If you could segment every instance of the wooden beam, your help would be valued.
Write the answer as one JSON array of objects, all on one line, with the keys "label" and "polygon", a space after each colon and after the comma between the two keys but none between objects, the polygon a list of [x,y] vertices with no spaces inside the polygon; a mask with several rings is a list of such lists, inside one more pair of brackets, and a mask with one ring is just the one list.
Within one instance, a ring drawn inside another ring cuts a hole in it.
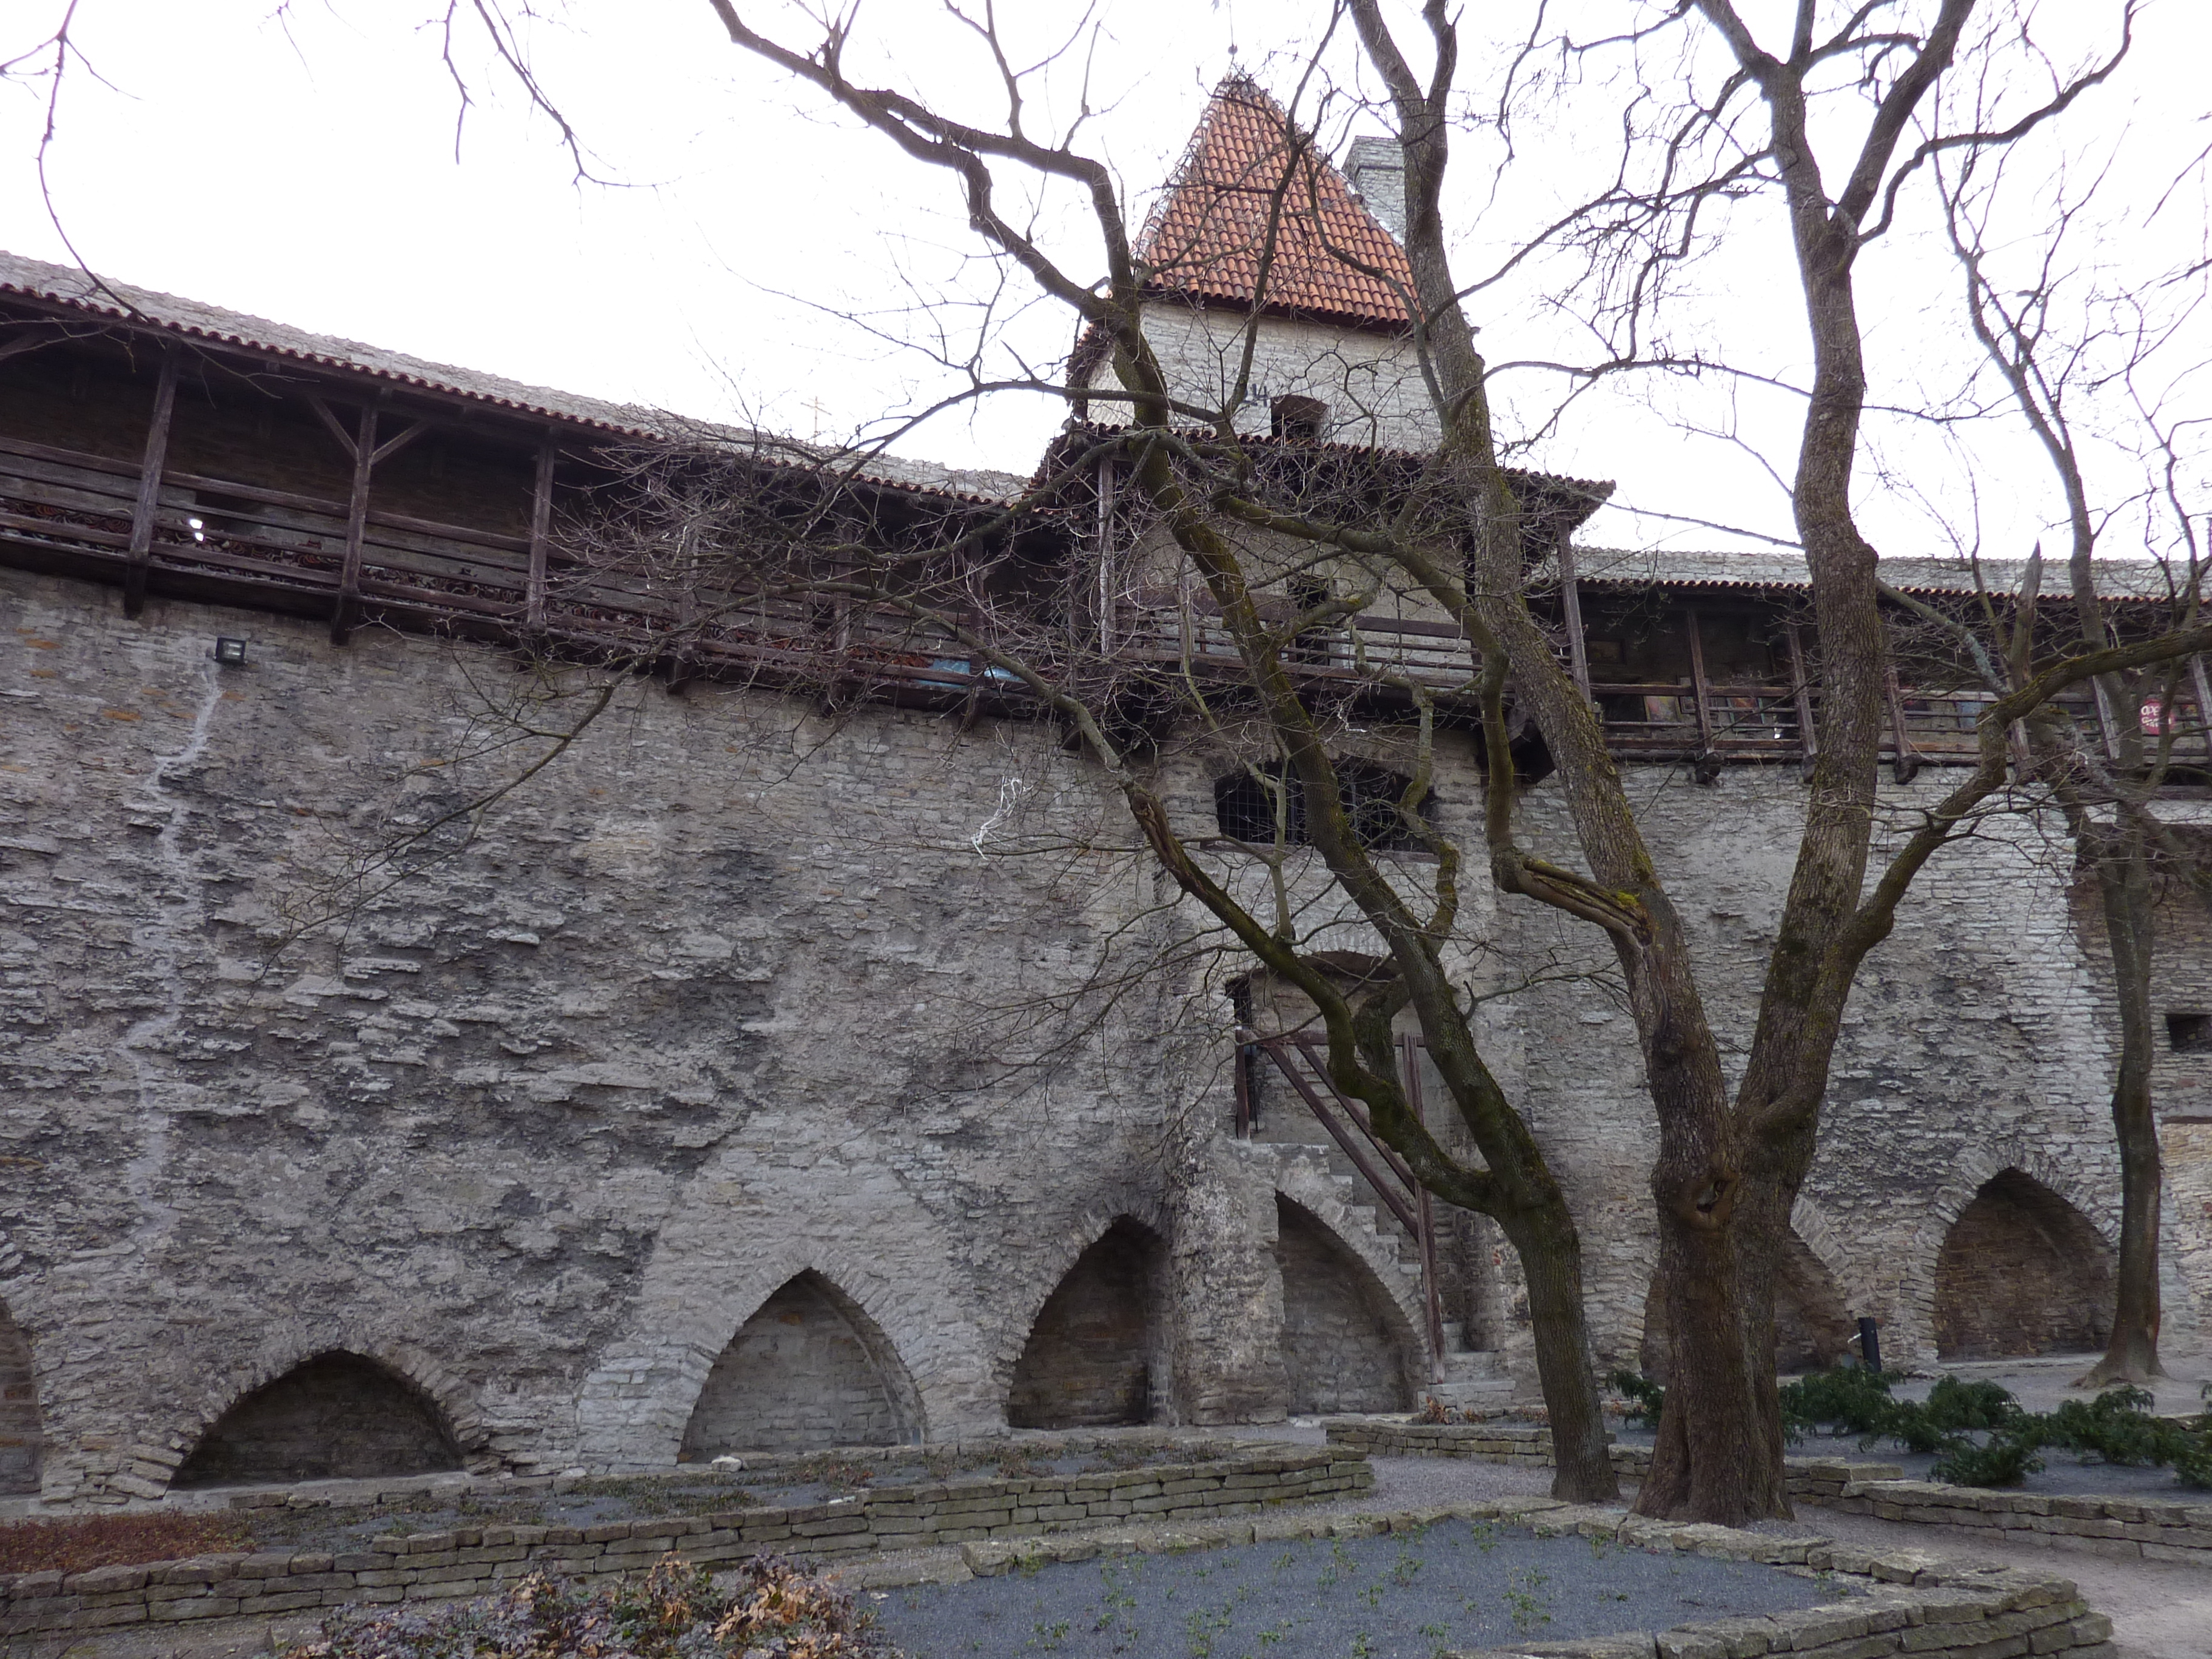
[{"label": "wooden beam", "polygon": [[541,440],[537,456],[528,548],[529,562],[526,602],[525,629],[532,636],[544,634],[547,613],[546,587],[550,547],[550,515],[558,448],[554,433],[549,428]]},{"label": "wooden beam", "polygon": [[1893,665],[1886,671],[1886,689],[1893,732],[1893,776],[1899,785],[1910,785],[1917,773],[1919,759],[1907,736],[1900,690],[1895,669]]},{"label": "wooden beam", "polygon": [[1808,672],[1798,623],[1793,619],[1785,623],[1785,632],[1790,659],[1793,692],[1800,730],[1801,775],[1809,780],[1818,758],[1818,736],[1811,696]]},{"label": "wooden beam", "polygon": [[373,400],[362,405],[357,437],[349,444],[355,463],[349,499],[346,537],[337,602],[332,617],[331,638],[333,644],[345,645],[360,617],[360,576],[371,474],[375,459],[378,404]]},{"label": "wooden beam", "polygon": [[412,442],[433,426],[434,422],[428,418],[419,419],[403,432],[380,445],[373,453],[371,458],[372,466],[383,461]]},{"label": "wooden beam", "polygon": [[338,420],[320,396],[310,392],[305,395],[305,400],[339,444],[349,459],[358,459],[355,438]]},{"label": "wooden beam", "polygon": [[66,328],[56,323],[37,323],[24,325],[0,343],[0,362],[21,354],[75,337]]},{"label": "wooden beam", "polygon": [[1578,579],[1570,531],[1560,532],[1556,544],[1564,619],[1568,638],[1571,674],[1585,702],[1591,701],[1591,688],[1583,617],[1579,602]]},{"label": "wooden beam", "polygon": [[1112,530],[1115,483],[1113,457],[1105,455],[1099,459],[1097,476],[1098,507],[1097,540],[1099,646],[1102,655],[1109,654],[1113,648]]},{"label": "wooden beam", "polygon": [[2192,683],[2197,699],[2201,744],[2205,748],[2208,757],[2212,757],[2212,685],[2209,685],[2202,655],[2192,655],[2189,660]]},{"label": "wooden beam", "polygon": [[1714,732],[1706,672],[1698,614],[1694,608],[1685,606],[1686,629],[1690,652],[1694,704],[1701,747],[1706,752],[1711,751],[1714,742]]},{"label": "wooden beam", "polygon": [[171,428],[179,364],[179,351],[174,347],[164,351],[159,372],[134,508],[124,592],[125,617],[136,617],[143,609],[150,562],[153,534]]}]

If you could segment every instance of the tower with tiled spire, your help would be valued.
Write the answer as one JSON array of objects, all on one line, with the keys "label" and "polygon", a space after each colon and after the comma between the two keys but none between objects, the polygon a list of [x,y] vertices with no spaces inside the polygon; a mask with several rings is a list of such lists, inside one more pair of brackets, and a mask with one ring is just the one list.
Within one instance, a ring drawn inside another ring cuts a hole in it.
[{"label": "tower with tiled spire", "polygon": [[[1199,407],[1220,408],[1234,389],[1247,325],[1258,327],[1251,386],[1236,422],[1240,430],[1402,449],[1424,449],[1435,442],[1436,422],[1412,347],[1412,273],[1403,250],[1387,228],[1276,101],[1248,76],[1235,72],[1218,83],[1188,148],[1134,249],[1146,278],[1145,331],[1178,397]],[[1092,331],[1079,340],[1071,379],[1079,388],[1109,390],[1118,386],[1103,336]],[[1126,417],[1126,405],[1102,398],[1086,399],[1088,418],[1109,424]]]}]

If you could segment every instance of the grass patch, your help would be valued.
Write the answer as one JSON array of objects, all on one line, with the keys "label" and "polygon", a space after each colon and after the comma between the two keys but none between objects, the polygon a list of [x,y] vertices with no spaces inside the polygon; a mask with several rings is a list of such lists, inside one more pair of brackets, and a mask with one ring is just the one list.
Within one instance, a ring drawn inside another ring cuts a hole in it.
[{"label": "grass patch", "polygon": [[223,1513],[189,1514],[145,1512],[22,1521],[0,1524],[0,1572],[80,1571],[104,1566],[136,1565],[207,1554],[251,1551],[255,1539],[243,1518]]}]

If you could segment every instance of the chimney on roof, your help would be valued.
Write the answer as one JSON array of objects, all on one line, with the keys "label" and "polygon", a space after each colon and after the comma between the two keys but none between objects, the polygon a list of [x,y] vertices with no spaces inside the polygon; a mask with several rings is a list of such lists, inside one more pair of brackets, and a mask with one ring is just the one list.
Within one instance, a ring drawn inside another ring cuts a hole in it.
[{"label": "chimney on roof", "polygon": [[1342,172],[1353,191],[1360,197],[1371,215],[1402,243],[1406,229],[1404,160],[1401,147],[1395,138],[1363,137],[1353,139]]}]

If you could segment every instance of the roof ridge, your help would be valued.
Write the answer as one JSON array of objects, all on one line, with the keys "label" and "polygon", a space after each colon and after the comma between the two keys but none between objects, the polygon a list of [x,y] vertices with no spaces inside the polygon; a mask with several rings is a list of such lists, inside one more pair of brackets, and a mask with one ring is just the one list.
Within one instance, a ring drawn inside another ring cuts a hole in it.
[{"label": "roof ridge", "polygon": [[1215,303],[1334,318],[1358,326],[1402,329],[1411,325],[1412,270],[1401,246],[1354,192],[1337,166],[1254,76],[1238,69],[1223,76],[1137,239],[1133,253],[1146,268],[1146,290]]}]

